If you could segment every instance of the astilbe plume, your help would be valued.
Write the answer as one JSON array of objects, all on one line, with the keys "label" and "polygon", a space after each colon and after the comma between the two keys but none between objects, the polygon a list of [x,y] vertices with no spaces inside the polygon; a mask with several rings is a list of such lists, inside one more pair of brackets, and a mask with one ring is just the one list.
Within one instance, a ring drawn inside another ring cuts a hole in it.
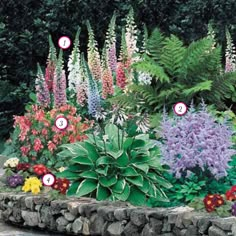
[{"label": "astilbe plume", "polygon": [[106,47],[105,46],[103,50],[102,65],[102,96],[105,100],[106,99],[108,95],[112,95],[114,93],[113,82],[112,72],[111,69],[108,64],[108,60]]},{"label": "astilbe plume", "polygon": [[81,59],[80,66],[80,75],[81,77],[78,83],[77,90],[77,102],[82,106],[84,106],[87,100],[88,94],[88,89],[87,74],[85,66],[83,61]]},{"label": "astilbe plume", "polygon": [[36,66],[38,67],[37,76],[35,83],[36,92],[37,102],[41,105],[39,106],[45,107],[49,107],[50,103],[50,95],[48,87],[44,77],[43,73],[39,64]]},{"label": "astilbe plume", "polygon": [[54,103],[54,107],[59,107],[64,105],[67,103],[66,92],[66,79],[65,72],[63,69],[63,62],[62,55],[62,51],[61,49],[59,56],[55,72],[54,77],[53,85]]},{"label": "astilbe plume", "polygon": [[165,113],[164,118],[161,124],[161,131],[159,133],[163,141],[158,143],[163,157],[162,162],[170,167],[170,171],[178,178],[184,175],[187,170],[194,171],[194,168],[201,168],[202,171],[208,171],[217,179],[227,175],[228,162],[230,161],[231,157],[236,152],[231,148],[232,146],[231,138],[232,132],[225,123],[216,123],[214,118],[207,112],[205,104],[202,102],[202,107],[198,112],[194,112],[193,106],[185,116],[179,117],[168,118]]},{"label": "astilbe plume", "polygon": [[101,64],[100,57],[97,46],[97,43],[94,36],[94,33],[89,22],[87,22],[88,36],[88,64],[91,71],[93,75],[96,80],[100,80],[101,78]]},{"label": "astilbe plume", "polygon": [[80,56],[79,45],[79,41],[80,29],[78,29],[74,42],[74,47],[71,54],[69,58],[68,65],[68,72],[69,70],[68,80],[69,90],[76,92],[81,79],[80,68]]},{"label": "astilbe plume", "polygon": [[92,74],[87,63],[84,58],[82,58],[84,65],[86,69],[87,74],[88,92],[88,112],[91,116],[95,117],[96,116],[96,112],[101,109],[100,101],[100,97],[96,82],[93,78]]},{"label": "astilbe plume", "polygon": [[226,33],[226,37],[227,45],[225,55],[225,70],[226,74],[228,72],[234,72],[236,68],[236,59],[235,46],[234,46],[232,38],[229,31],[227,29]]},{"label": "astilbe plume", "polygon": [[115,73],[116,71],[117,64],[116,47],[116,35],[115,31],[116,23],[116,15],[114,14],[112,18],[108,27],[108,30],[106,36],[106,44],[109,66],[112,72]]},{"label": "astilbe plume", "polygon": [[47,61],[47,66],[45,72],[45,78],[48,88],[50,92],[53,90],[53,81],[56,65],[56,59],[57,61],[56,54],[56,50],[52,40],[51,36],[49,36],[49,53]]}]

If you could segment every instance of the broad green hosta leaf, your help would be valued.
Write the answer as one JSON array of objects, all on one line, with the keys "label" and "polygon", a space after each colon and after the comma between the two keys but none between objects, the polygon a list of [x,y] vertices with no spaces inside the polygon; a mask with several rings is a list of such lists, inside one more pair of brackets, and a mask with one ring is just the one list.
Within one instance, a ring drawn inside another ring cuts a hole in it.
[{"label": "broad green hosta leaf", "polygon": [[96,172],[105,176],[106,176],[109,168],[107,165],[105,168],[100,168],[100,167],[95,169]]},{"label": "broad green hosta leaf", "polygon": [[67,170],[74,172],[79,172],[91,170],[92,166],[88,165],[81,165],[77,163],[73,163],[73,165],[70,165]]},{"label": "broad green hosta leaf", "polygon": [[146,163],[150,161],[151,159],[151,157],[147,156],[137,156],[131,159],[131,163],[139,164],[144,163]]},{"label": "broad green hosta leaf", "polygon": [[136,205],[141,205],[139,206],[145,205],[146,199],[145,194],[136,187],[134,186],[132,187],[131,188],[129,198],[127,199],[131,204]]},{"label": "broad green hosta leaf", "polygon": [[156,198],[156,188],[154,184],[150,181],[150,183],[149,181],[150,187],[147,193],[146,193],[148,196]]},{"label": "broad green hosta leaf", "polygon": [[133,141],[133,138],[129,138],[125,139],[125,140],[123,144],[123,148],[125,151],[129,149],[130,148]]},{"label": "broad green hosta leaf", "polygon": [[113,185],[117,182],[117,177],[115,176],[110,177],[108,176],[103,176],[99,177],[99,182],[102,186],[107,187],[109,187]]},{"label": "broad green hosta leaf", "polygon": [[130,187],[126,182],[124,189],[125,190],[121,193],[118,193],[114,192],[111,194],[119,200],[124,201],[125,201],[127,200],[130,194]]},{"label": "broad green hosta leaf", "polygon": [[136,171],[134,167],[129,166],[125,168],[124,168],[122,172],[122,176],[131,176],[129,177],[135,176],[139,176],[140,174]]},{"label": "broad green hosta leaf", "polygon": [[80,181],[76,181],[74,182],[73,182],[67,192],[67,195],[70,196],[75,195],[77,190],[80,183]]},{"label": "broad green hosta leaf", "polygon": [[56,173],[56,177],[62,178],[66,178],[70,180],[75,180],[79,178],[79,177],[78,173],[72,172],[68,170],[65,170],[65,171],[58,173]]},{"label": "broad green hosta leaf", "polygon": [[88,154],[89,160],[90,158],[93,162],[95,161],[99,158],[99,154],[97,152],[96,148],[90,143],[85,141],[84,144],[85,147],[88,153]]},{"label": "broad green hosta leaf", "polygon": [[100,201],[101,200],[105,200],[110,196],[110,192],[109,189],[104,187],[99,184],[98,185],[96,195],[96,199]]},{"label": "broad green hosta leaf", "polygon": [[115,159],[119,158],[122,154],[123,152],[123,150],[120,150],[116,152],[112,151],[107,152],[107,154],[108,154],[114,158]]},{"label": "broad green hosta leaf", "polygon": [[79,174],[80,177],[85,178],[92,179],[96,179],[94,180],[98,179],[98,176],[96,172],[92,171],[84,171],[86,172],[81,172],[83,173]]},{"label": "broad green hosta leaf", "polygon": [[143,184],[143,176],[141,175],[133,177],[126,177],[126,180],[133,184],[137,186],[142,186]]},{"label": "broad green hosta leaf", "polygon": [[82,181],[79,185],[75,196],[78,197],[84,196],[94,191],[97,187],[97,181],[95,181],[90,179],[86,179]]},{"label": "broad green hosta leaf", "polygon": [[100,165],[104,165],[113,164],[114,163],[114,159],[110,158],[112,157],[107,156],[103,156],[99,158],[98,158],[96,162],[97,167],[98,166]]},{"label": "broad green hosta leaf", "polygon": [[121,156],[117,159],[116,163],[121,167],[125,167],[129,164],[129,160],[128,156],[126,152],[123,152]]},{"label": "broad green hosta leaf", "polygon": [[131,149],[141,148],[139,147],[144,147],[145,145],[145,141],[143,140],[138,139],[134,139],[134,140],[131,147],[133,148]]},{"label": "broad green hosta leaf", "polygon": [[119,179],[116,183],[116,184],[112,186],[112,191],[116,192],[117,193],[122,193],[124,190],[126,183],[124,179]]},{"label": "broad green hosta leaf", "polygon": [[65,144],[60,146],[61,148],[65,148],[67,150],[71,153],[71,156],[87,156],[88,154],[87,150],[79,143],[75,143],[71,144]]},{"label": "broad green hosta leaf", "polygon": [[83,157],[79,156],[80,157],[73,158],[71,161],[74,163],[78,163],[82,165],[91,165],[91,166],[95,164],[87,157]]},{"label": "broad green hosta leaf", "polygon": [[149,181],[148,180],[144,178],[143,181],[143,185],[142,186],[138,186],[138,187],[142,192],[146,194],[149,190],[150,186]]},{"label": "broad green hosta leaf", "polygon": [[145,163],[140,164],[138,163],[132,163],[132,165],[138,169],[139,169],[146,173],[147,174],[149,170],[149,165]]}]

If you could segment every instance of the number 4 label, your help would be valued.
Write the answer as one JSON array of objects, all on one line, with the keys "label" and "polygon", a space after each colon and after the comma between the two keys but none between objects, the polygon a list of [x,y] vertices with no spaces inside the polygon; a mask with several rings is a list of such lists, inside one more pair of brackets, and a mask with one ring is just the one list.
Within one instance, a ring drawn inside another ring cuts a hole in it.
[{"label": "number 4 label", "polygon": [[179,102],[175,104],[174,107],[174,111],[176,115],[181,116],[185,115],[187,111],[187,106],[186,104],[182,102]]},{"label": "number 4 label", "polygon": [[50,174],[45,174],[42,178],[43,184],[46,186],[51,186],[55,183],[55,179],[54,175]]}]

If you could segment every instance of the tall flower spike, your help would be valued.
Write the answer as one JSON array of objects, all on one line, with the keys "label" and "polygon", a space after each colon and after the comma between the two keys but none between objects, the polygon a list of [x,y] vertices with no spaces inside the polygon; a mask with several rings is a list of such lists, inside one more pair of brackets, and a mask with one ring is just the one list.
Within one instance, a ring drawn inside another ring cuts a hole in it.
[{"label": "tall flower spike", "polygon": [[229,31],[227,29],[226,32],[226,39],[227,45],[225,55],[225,70],[226,74],[228,72],[234,72],[236,68],[236,59],[235,46],[234,46],[232,38]]},{"label": "tall flower spike", "polygon": [[50,103],[50,95],[47,84],[44,77],[43,73],[39,64],[37,64],[37,77],[35,83],[36,90],[37,102],[43,107],[49,107]]},{"label": "tall flower spike", "polygon": [[45,78],[48,88],[50,92],[53,90],[53,81],[56,65],[57,60],[56,55],[56,49],[54,45],[50,34],[49,37],[49,53],[47,61],[47,65],[45,73]]},{"label": "tall flower spike", "polygon": [[116,23],[116,14],[113,14],[113,16],[108,27],[108,30],[106,36],[106,44],[107,48],[108,58],[109,65],[113,73],[114,72],[115,74],[116,70],[117,63],[116,48],[116,35],[115,31]]},{"label": "tall flower spike", "polygon": [[208,29],[207,38],[211,39],[213,41],[212,48],[213,50],[216,46],[216,35],[214,30],[212,26],[213,25],[209,23],[208,25]]},{"label": "tall flower spike", "polygon": [[81,79],[80,70],[80,56],[79,43],[80,27],[77,31],[76,36],[74,42],[74,47],[71,54],[69,58],[68,65],[69,76],[68,74],[69,91],[70,90],[76,93],[78,85]]},{"label": "tall flower spike", "polygon": [[88,64],[91,71],[93,75],[96,80],[100,80],[101,78],[101,64],[100,57],[97,46],[97,43],[94,36],[94,33],[88,20],[87,22],[88,36]]},{"label": "tall flower spike", "polygon": [[105,100],[106,99],[108,95],[112,95],[114,93],[113,82],[112,72],[111,69],[108,64],[108,58],[107,54],[106,45],[105,45],[103,50],[102,59],[102,96]]},{"label": "tall flower spike", "polygon": [[88,111],[90,115],[94,117],[96,116],[96,112],[101,109],[100,100],[99,92],[98,90],[96,81],[94,80],[91,72],[87,63],[84,58],[83,56],[82,58],[83,62],[86,69],[88,85]]},{"label": "tall flower spike", "polygon": [[86,70],[85,65],[82,59],[81,58],[80,67],[80,75],[81,77],[78,84],[77,91],[77,102],[82,106],[84,106],[88,96],[88,87],[87,74]]},{"label": "tall flower spike", "polygon": [[53,86],[54,102],[54,107],[59,107],[64,105],[67,103],[66,92],[66,79],[65,72],[63,69],[63,63],[62,50],[60,50],[56,68],[54,76]]}]

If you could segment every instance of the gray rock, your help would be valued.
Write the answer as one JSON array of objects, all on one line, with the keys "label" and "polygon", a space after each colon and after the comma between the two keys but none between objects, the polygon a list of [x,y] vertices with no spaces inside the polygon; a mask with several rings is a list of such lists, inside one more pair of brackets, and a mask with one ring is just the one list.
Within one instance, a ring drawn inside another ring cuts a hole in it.
[{"label": "gray rock", "polygon": [[72,223],[69,223],[66,227],[66,232],[70,233],[72,229]]},{"label": "gray rock", "polygon": [[68,209],[70,213],[76,216],[77,216],[78,212],[78,206],[82,203],[78,202],[69,202],[67,205],[67,209]]},{"label": "gray rock", "polygon": [[162,232],[166,233],[164,232],[171,232],[172,230],[172,228],[170,224],[168,224],[168,220],[166,219],[164,219],[162,231]]},{"label": "gray rock", "polygon": [[107,221],[109,221],[113,222],[115,219],[114,214],[115,208],[113,207],[101,206],[103,207],[99,207],[97,210],[98,215],[103,218]]},{"label": "gray rock", "polygon": [[73,222],[72,227],[72,229],[75,234],[82,233],[83,222],[82,222],[80,218],[78,218]]},{"label": "gray rock", "polygon": [[157,234],[153,231],[152,226],[151,228],[149,224],[146,224],[143,229],[141,235],[142,236],[156,236]]},{"label": "gray rock", "polygon": [[148,210],[146,214],[148,216],[146,217],[151,217],[155,218],[159,220],[162,220],[166,214],[167,209],[163,208],[160,208],[156,209]]},{"label": "gray rock", "polygon": [[31,226],[37,226],[39,222],[38,215],[36,212],[24,211],[21,212],[21,213],[26,225]]},{"label": "gray rock", "polygon": [[193,224],[192,220],[191,220],[194,214],[195,213],[189,212],[188,212],[184,214],[183,213],[182,222],[185,228],[187,228],[192,224]]},{"label": "gray rock", "polygon": [[96,214],[93,214],[89,220],[89,226],[90,234],[93,235],[98,235],[98,234],[100,235],[104,227],[104,222],[105,224],[104,218],[95,213]]},{"label": "gray rock", "polygon": [[125,220],[130,218],[129,217],[127,213],[127,209],[123,208],[117,208],[119,209],[115,209],[114,213],[114,217],[119,221]]},{"label": "gray rock", "polygon": [[63,225],[64,226],[68,224],[69,223],[67,219],[66,221],[66,218],[62,216],[60,217],[56,220],[57,225]]},{"label": "gray rock", "polygon": [[74,215],[69,212],[65,212],[64,216],[66,220],[70,221],[74,221],[75,217],[76,219],[75,215]]},{"label": "gray rock", "polygon": [[124,229],[124,224],[123,226],[122,222],[117,222],[110,224],[107,229],[107,233],[108,232],[110,236],[119,236],[123,233]]},{"label": "gray rock", "polygon": [[223,230],[230,231],[233,225],[236,224],[236,218],[234,217],[229,217],[227,218],[221,218],[212,220],[213,225],[217,226]]},{"label": "gray rock", "polygon": [[152,227],[153,232],[157,235],[161,233],[163,225],[163,222],[154,218],[150,218],[149,220],[150,224],[149,222],[151,229]]},{"label": "gray rock", "polygon": [[186,235],[187,236],[191,236],[189,235],[194,236],[198,236],[199,234],[196,226],[192,225],[191,225],[187,228]]},{"label": "gray rock", "polygon": [[207,234],[208,230],[212,224],[211,220],[214,218],[203,218],[199,220],[198,223],[199,232],[203,234]]},{"label": "gray rock", "polygon": [[135,225],[131,222],[130,222],[125,226],[123,234],[126,236],[140,236],[139,230],[138,226]]},{"label": "gray rock", "polygon": [[175,224],[177,219],[178,215],[177,213],[169,213],[168,216],[168,223],[171,224]]},{"label": "gray rock", "polygon": [[133,210],[130,215],[130,218],[131,222],[137,226],[142,227],[146,224],[147,220],[146,215],[144,210]]},{"label": "gray rock", "polygon": [[95,212],[97,212],[97,209],[102,205],[100,205],[96,203],[82,203],[84,204],[80,204],[78,207],[78,210],[79,214],[83,216],[88,218]]},{"label": "gray rock", "polygon": [[89,222],[90,221],[86,218],[85,217],[83,223],[83,227],[82,234],[85,235],[90,235]]},{"label": "gray rock", "polygon": [[34,204],[33,197],[31,196],[25,198],[25,203],[26,207],[32,211],[34,210]]},{"label": "gray rock", "polygon": [[186,229],[182,229],[180,232],[180,236],[187,236],[187,230]]},{"label": "gray rock", "polygon": [[227,234],[221,229],[216,226],[212,226],[209,228],[208,235],[211,236],[227,236]]}]

